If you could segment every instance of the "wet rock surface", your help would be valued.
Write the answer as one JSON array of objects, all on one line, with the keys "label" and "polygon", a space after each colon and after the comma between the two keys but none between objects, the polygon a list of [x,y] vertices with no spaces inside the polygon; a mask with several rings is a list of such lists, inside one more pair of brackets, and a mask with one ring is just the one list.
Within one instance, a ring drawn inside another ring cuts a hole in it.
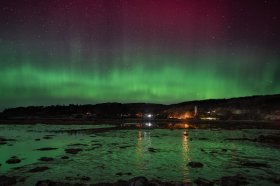
[{"label": "wet rock surface", "polygon": [[141,177],[136,177],[131,179],[131,180],[128,181],[128,185],[131,186],[143,186],[148,185],[148,181],[147,178],[140,176]]},{"label": "wet rock surface", "polygon": [[59,148],[46,147],[44,148],[40,148],[35,150],[41,151],[45,151],[56,150]]},{"label": "wet rock surface", "polygon": [[193,182],[195,183],[199,186],[214,186],[214,182],[203,178],[198,177],[200,178],[198,178]]},{"label": "wet rock surface", "polygon": [[260,135],[258,138],[254,139],[254,141],[262,143],[272,144],[280,146],[280,136],[279,134],[277,135]]},{"label": "wet rock surface", "polygon": [[0,145],[4,145],[8,143],[5,141],[0,141]]},{"label": "wet rock surface", "polygon": [[79,177],[65,177],[65,180],[70,181],[78,181],[78,180],[87,182],[91,180],[91,178],[87,176],[83,176]]},{"label": "wet rock surface", "polygon": [[69,157],[67,156],[62,156],[61,159],[69,159]]},{"label": "wet rock surface", "polygon": [[15,185],[17,182],[17,177],[12,177],[4,176],[0,176],[0,185],[3,186],[8,186]]},{"label": "wet rock surface", "polygon": [[51,139],[56,135],[46,135],[42,138],[45,139]]},{"label": "wet rock surface", "polygon": [[38,159],[41,161],[48,162],[50,161],[53,161],[54,159],[55,158],[47,157],[42,157]]},{"label": "wet rock surface", "polygon": [[8,164],[16,164],[21,162],[21,160],[15,156],[13,157],[12,157],[5,162]]},{"label": "wet rock surface", "polygon": [[[168,182],[163,182],[159,180],[149,180],[145,177],[141,176],[137,177],[135,177],[127,181],[121,180],[116,181],[118,182],[108,183],[104,182],[100,183],[90,184],[92,186],[190,186],[193,184],[189,182],[184,183],[180,183],[174,182],[176,183]],[[46,180],[38,181],[36,185],[37,186],[80,186],[87,185],[86,183],[91,179],[88,177],[68,177],[65,179],[69,181],[56,181]],[[204,182],[206,185],[204,186],[208,186],[207,184],[207,180],[201,180],[202,186]],[[209,186],[213,186],[210,183]]]},{"label": "wet rock surface", "polygon": [[76,143],[74,144],[70,144],[67,146],[90,146],[88,144]]},{"label": "wet rock surface", "polygon": [[253,139],[245,138],[227,138],[224,140],[233,141],[250,141]]},{"label": "wet rock surface", "polygon": [[67,183],[59,182],[48,180],[44,180],[42,181],[38,181],[36,184],[36,186],[82,186],[85,184],[75,184]]},{"label": "wet rock surface", "polygon": [[[70,185],[89,185],[97,182],[101,182],[93,185],[114,185],[118,184],[125,185],[129,184],[129,179],[137,175],[142,171],[144,176],[155,179],[156,180],[148,180],[148,185],[176,185],[172,180],[191,180],[193,183],[175,183],[178,185],[210,185],[213,183],[217,185],[241,185],[244,183],[236,178],[235,174],[242,174],[246,175],[245,181],[253,185],[262,185],[279,184],[280,179],[276,177],[279,172],[278,155],[277,140],[279,131],[271,130],[226,130],[220,129],[219,131],[211,130],[185,130],[175,130],[171,131],[162,129],[149,130],[145,129],[137,131],[130,130],[118,131],[111,131],[107,133],[101,133],[94,136],[94,140],[89,136],[92,134],[76,134],[74,135],[57,133],[57,137],[49,140],[44,140],[42,135],[43,129],[33,130],[41,133],[34,135],[30,134],[30,139],[25,136],[21,138],[11,134],[10,138],[16,138],[18,142],[12,143],[15,147],[8,147],[10,142],[6,145],[0,147],[4,149],[9,148],[15,150],[22,145],[22,139],[28,139],[25,145],[30,153],[30,157],[22,155],[18,156],[22,163],[8,166],[5,162],[10,156],[19,154],[12,153],[5,157],[2,161],[1,171],[7,172],[7,176],[25,176],[28,183],[32,182],[34,186],[38,180],[46,178],[51,179],[57,178],[58,170],[65,170],[65,174],[63,174],[61,179],[52,181],[51,185],[55,183]],[[32,174],[27,171],[39,166],[49,166],[51,170],[40,173]],[[82,175],[86,172],[91,172],[92,169],[92,174],[87,174],[88,178],[83,179],[78,174]],[[179,174],[185,170],[191,171],[191,174]],[[171,182],[163,182],[156,179],[163,179]],[[37,136],[42,140],[38,142],[35,140]],[[81,169],[75,173],[75,166]],[[188,164],[190,160],[199,161]],[[51,175],[47,177],[40,177],[46,174]],[[119,179],[123,179],[127,181],[115,181]],[[133,164],[126,165],[125,161]],[[0,134],[0,136],[8,136],[5,134]],[[28,143],[33,143],[33,145],[28,146]],[[80,171],[83,167],[85,172]],[[115,182],[113,183],[102,183],[103,182]],[[168,166],[172,161],[172,166]],[[112,167],[112,171],[108,173]],[[66,176],[70,176],[65,180]]]},{"label": "wet rock surface", "polygon": [[249,161],[241,161],[241,163],[239,163],[243,166],[250,167],[260,168],[258,167],[270,168],[271,166],[266,163],[261,162]]},{"label": "wet rock surface", "polygon": [[[0,137],[0,145],[4,145],[9,143],[7,142],[14,142],[17,140],[13,139],[7,139],[3,137]],[[10,145],[12,145],[11,143]]]},{"label": "wet rock surface", "polygon": [[129,145],[122,145],[124,146],[119,146],[120,149],[125,149],[133,146]]},{"label": "wet rock surface", "polygon": [[237,174],[238,175],[232,176],[225,176],[221,178],[220,184],[223,186],[234,186],[245,185],[249,184],[245,176]]},{"label": "wet rock surface", "polygon": [[88,150],[92,150],[97,149],[103,146],[102,145],[101,143],[94,143],[96,144],[92,144],[90,149]]},{"label": "wet rock surface", "polygon": [[274,177],[270,178],[271,182],[272,182],[276,184],[280,184],[280,175],[276,176],[272,176]]},{"label": "wet rock surface", "polygon": [[45,171],[49,169],[49,167],[43,166],[41,167],[36,167],[32,169],[31,168],[28,172],[32,173],[41,172]]},{"label": "wet rock surface", "polygon": [[120,172],[116,173],[116,176],[131,175],[133,174],[129,172],[125,173]]},{"label": "wet rock surface", "polygon": [[83,149],[79,148],[72,148],[68,149],[65,149],[65,152],[71,154],[76,154],[80,152],[81,151],[83,151]]},{"label": "wet rock surface", "polygon": [[203,166],[203,164],[199,162],[190,162],[187,164],[189,167],[196,168],[202,168]]},{"label": "wet rock surface", "polygon": [[149,146],[148,151],[154,153],[155,152],[159,152],[159,150],[151,147],[150,148]]}]

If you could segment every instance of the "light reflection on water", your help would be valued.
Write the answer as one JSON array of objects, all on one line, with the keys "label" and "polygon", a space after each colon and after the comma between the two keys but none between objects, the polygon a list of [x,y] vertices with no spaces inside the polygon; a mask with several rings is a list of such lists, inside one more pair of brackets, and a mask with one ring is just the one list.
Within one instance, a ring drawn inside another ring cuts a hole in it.
[{"label": "light reflection on water", "polygon": [[138,138],[136,146],[136,155],[137,165],[140,170],[146,169],[145,168],[145,166],[143,162],[144,155],[143,148],[143,141],[144,137],[143,135],[143,131],[138,131]]},{"label": "light reflection on water", "polygon": [[[128,124],[123,125],[125,130],[110,130],[108,125],[81,126],[45,125],[0,125],[0,136],[9,139],[16,139],[17,141],[10,141],[5,145],[0,145],[0,174],[29,176],[24,184],[34,185],[39,179],[60,179],[69,176],[75,176],[78,174],[91,177],[92,182],[115,181],[119,179],[126,180],[136,176],[145,176],[151,179],[160,179],[166,181],[176,181],[185,182],[192,181],[199,177],[214,180],[226,175],[234,175],[238,173],[247,175],[255,185],[274,185],[266,179],[273,175],[279,175],[280,171],[280,163],[276,157],[280,157],[280,151],[276,148],[248,141],[227,141],[226,138],[233,137],[237,138],[246,137],[252,139],[261,134],[270,134],[278,131],[272,130],[260,130],[256,129],[236,130],[230,130],[218,129],[214,130],[206,129],[195,129],[187,123],[173,124],[168,124],[164,126],[158,126],[151,122],[144,123]],[[108,130],[104,132],[91,134],[80,132],[53,132],[56,131],[75,129],[99,128],[101,127],[108,128]],[[246,161],[267,162],[271,167],[265,168],[244,167],[240,166],[240,161]],[[40,173],[28,174],[26,171],[37,166],[49,166],[51,170]],[[17,156],[23,160],[20,164],[9,165],[4,162],[12,156]],[[65,154],[64,148],[81,148],[84,150],[76,155]],[[198,161],[204,164],[203,168],[199,169],[193,169],[186,165],[191,161]],[[39,162],[38,159],[43,156],[56,158],[54,162]],[[59,149],[50,151],[37,151],[36,149],[43,147],[54,147]],[[70,160],[62,160],[60,156],[68,155]],[[118,172],[125,173],[131,173],[131,175],[125,174],[121,176],[115,176]],[[135,130],[125,129],[133,124],[136,128]],[[43,139],[48,135],[52,137],[49,139]],[[16,167],[23,167],[17,170],[12,169]],[[37,142],[35,139],[41,139]]]},{"label": "light reflection on water", "polygon": [[[187,130],[183,130],[182,133],[182,159],[183,165],[187,165],[187,163],[191,161],[191,159],[189,155],[189,149],[190,151],[188,144],[188,135]],[[182,171],[184,182],[189,182],[190,180],[188,179],[189,173],[189,167],[187,166],[182,166]]]}]

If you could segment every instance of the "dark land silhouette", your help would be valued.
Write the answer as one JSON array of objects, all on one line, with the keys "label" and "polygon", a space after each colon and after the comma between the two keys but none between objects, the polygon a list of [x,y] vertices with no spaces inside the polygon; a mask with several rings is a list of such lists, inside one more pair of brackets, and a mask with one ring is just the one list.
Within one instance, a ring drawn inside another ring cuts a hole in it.
[{"label": "dark land silhouette", "polygon": [[67,105],[37,106],[10,108],[5,109],[1,114],[0,112],[1,123],[23,123],[27,122],[31,123],[38,122],[50,123],[55,122],[61,123],[82,122],[92,122],[95,120],[107,120],[111,119],[118,120],[133,120],[137,119],[152,120],[216,120],[249,120],[256,121],[260,120],[271,121],[280,120],[280,94],[276,95],[255,96],[225,99],[215,99],[191,101],[168,105],[148,103],[128,103],[124,104],[120,103],[110,103],[78,105],[71,104]]}]

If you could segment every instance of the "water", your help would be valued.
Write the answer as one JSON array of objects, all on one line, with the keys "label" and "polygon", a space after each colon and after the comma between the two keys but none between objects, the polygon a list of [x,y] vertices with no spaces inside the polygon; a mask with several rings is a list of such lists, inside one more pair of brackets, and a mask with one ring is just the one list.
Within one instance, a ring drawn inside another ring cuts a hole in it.
[{"label": "water", "polygon": [[[271,179],[280,175],[280,148],[246,140],[225,140],[229,138],[245,138],[254,139],[260,135],[273,134],[279,134],[278,130],[266,129],[252,129],[230,130],[218,128],[198,129],[186,127],[177,127],[173,130],[160,128],[151,129],[152,123],[146,123],[144,128],[139,128],[140,124],[129,124],[138,127],[114,129],[115,125],[0,125],[0,137],[16,140],[0,146],[0,174],[11,176],[17,175],[26,179],[17,185],[33,185],[39,180],[49,179],[54,180],[68,180],[68,182],[92,183],[107,182],[114,182],[120,179],[126,180],[138,176],[144,176],[150,179],[158,179],[164,181],[192,182],[199,177],[205,178],[209,180],[217,180],[224,176],[230,176],[241,174],[246,176],[251,185],[276,185]],[[191,161],[197,161],[203,163],[203,168],[192,168],[186,165]],[[46,171],[34,173],[27,172],[33,168],[43,166],[50,167]],[[5,163],[11,156],[16,156],[22,161],[17,164],[9,164]],[[69,148],[79,148],[83,150],[77,154],[67,154],[64,150]],[[241,164],[247,161],[261,163],[267,165],[254,167]],[[53,157],[54,161],[46,162],[38,161],[42,157]],[[44,151],[36,150],[45,147],[58,148],[53,150]],[[90,177],[90,181],[77,180],[83,176]],[[69,156],[69,159],[61,159],[62,156]],[[97,132],[101,128],[106,130]],[[93,129],[88,131],[84,129]]]}]

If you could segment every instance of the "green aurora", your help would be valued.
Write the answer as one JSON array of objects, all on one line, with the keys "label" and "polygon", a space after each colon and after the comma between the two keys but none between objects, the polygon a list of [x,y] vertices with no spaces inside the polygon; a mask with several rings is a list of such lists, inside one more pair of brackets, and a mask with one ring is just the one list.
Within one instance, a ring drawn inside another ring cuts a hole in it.
[{"label": "green aurora", "polygon": [[[256,94],[278,93],[280,89],[279,85],[276,86],[272,84],[277,68],[270,66],[260,70],[262,71],[256,80],[256,75],[257,71],[242,71],[251,59],[243,56],[229,60],[225,63],[226,57],[215,58],[210,56],[202,58],[197,57],[188,58],[168,56],[161,55],[147,58],[141,57],[135,59],[127,58],[128,61],[134,60],[132,67],[118,66],[120,62],[116,61],[109,70],[103,70],[95,66],[88,65],[83,69],[80,65],[76,66],[73,64],[67,67],[49,66],[41,67],[31,64],[37,64],[27,59],[15,68],[7,66],[0,69],[0,84],[3,91],[0,92],[0,101],[6,105],[13,102],[17,105],[33,105],[53,103],[65,104],[70,103],[126,102],[144,102],[171,103],[189,100],[201,99],[222,98],[236,97]],[[197,61],[195,63],[183,62],[189,60]],[[169,64],[171,60],[173,65]]]},{"label": "green aurora", "polygon": [[2,0],[0,14],[0,24],[3,25],[0,30],[0,110],[10,107],[34,105],[79,104],[92,104],[106,102],[144,102],[168,104],[185,101],[258,95],[275,94],[280,93],[280,72],[279,1],[271,1],[267,2],[259,1],[253,3],[242,1],[198,1],[194,0],[164,1],[132,1],[122,0],[110,1],[88,0],[78,1],[72,0],[48,1],[16,0],[12,1]]}]

